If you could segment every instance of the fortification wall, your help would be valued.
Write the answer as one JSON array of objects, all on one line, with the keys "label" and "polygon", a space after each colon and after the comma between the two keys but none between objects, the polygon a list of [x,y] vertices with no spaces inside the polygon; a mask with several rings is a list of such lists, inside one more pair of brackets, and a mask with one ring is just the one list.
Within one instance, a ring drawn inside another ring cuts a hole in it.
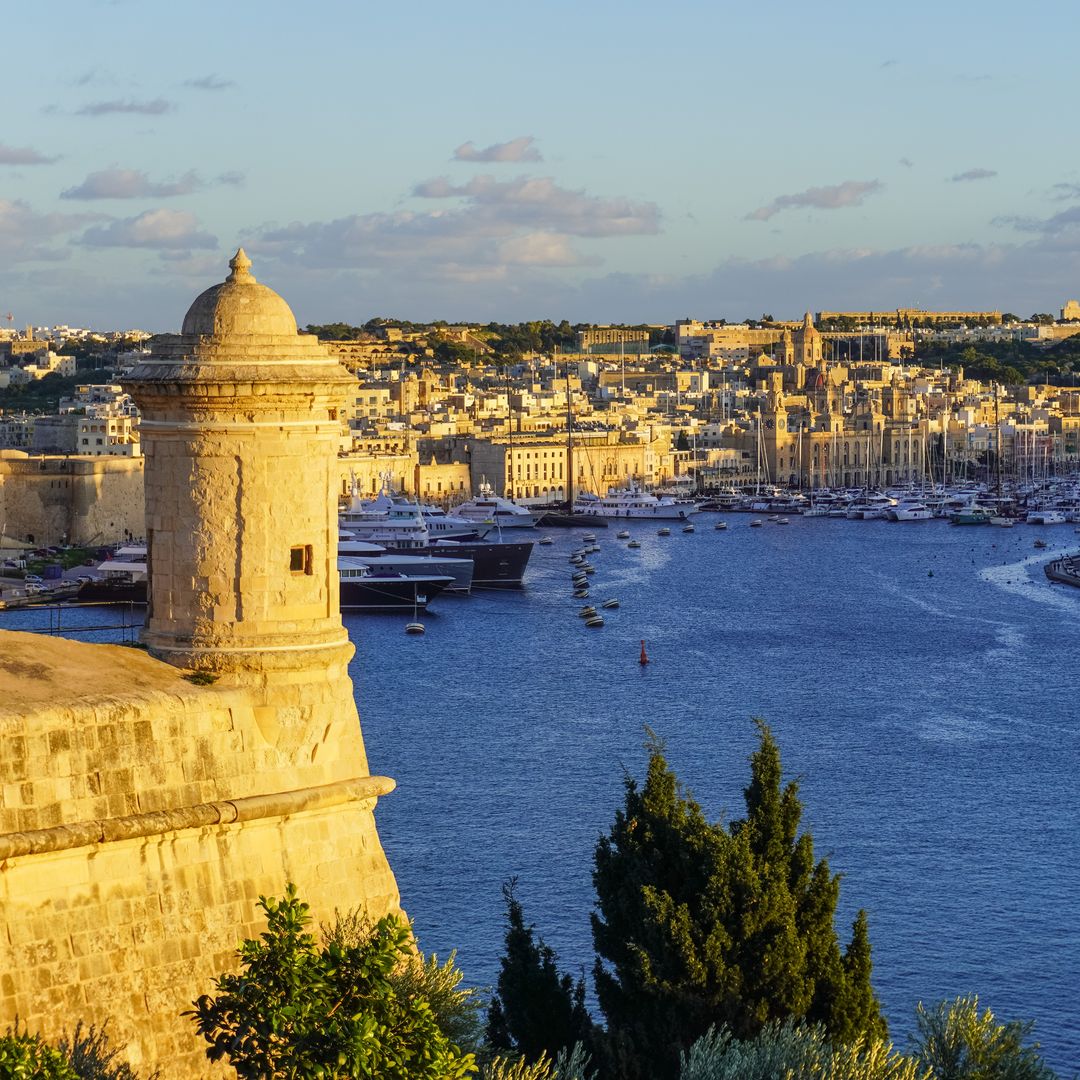
[{"label": "fortification wall", "polygon": [[6,455],[0,458],[0,521],[5,522],[7,534],[23,540],[33,536],[33,543],[51,545],[65,541],[78,544],[106,544],[122,541],[126,536],[143,536],[145,531],[144,518],[143,459],[139,458],[56,456],[18,457]]},{"label": "fortification wall", "polygon": [[211,992],[213,976],[236,966],[235,946],[264,927],[256,905],[259,894],[278,895],[293,880],[317,920],[328,921],[336,908],[364,907],[374,918],[399,909],[396,885],[377,836],[373,813],[377,796],[393,789],[391,780],[369,776],[346,664],[348,649],[319,683],[294,672],[254,686],[194,686],[180,672],[134,649],[87,644],[0,632],[0,922],[0,1027],[19,1019],[52,1039],[79,1021],[106,1022],[131,1062],[183,1080],[213,1075],[190,1021],[180,1015],[200,993]]}]

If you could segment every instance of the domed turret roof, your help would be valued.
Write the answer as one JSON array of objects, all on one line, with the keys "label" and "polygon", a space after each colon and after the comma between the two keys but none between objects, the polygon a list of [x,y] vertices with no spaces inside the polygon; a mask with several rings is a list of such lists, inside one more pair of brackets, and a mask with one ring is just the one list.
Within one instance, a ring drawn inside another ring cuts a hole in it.
[{"label": "domed turret roof", "polygon": [[278,337],[282,336],[295,337],[297,333],[295,317],[285,300],[269,287],[258,283],[250,271],[251,262],[241,247],[230,261],[231,272],[225,281],[206,290],[195,299],[183,320],[182,331],[183,336],[220,338],[238,336]]}]

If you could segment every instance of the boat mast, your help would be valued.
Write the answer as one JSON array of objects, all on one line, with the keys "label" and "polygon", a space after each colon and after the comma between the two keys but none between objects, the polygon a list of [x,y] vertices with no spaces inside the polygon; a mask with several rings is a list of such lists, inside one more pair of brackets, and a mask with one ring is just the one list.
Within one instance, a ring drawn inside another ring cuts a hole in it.
[{"label": "boat mast", "polygon": [[1000,384],[995,383],[995,424],[996,432],[995,447],[996,483],[997,495],[1000,500],[1002,492],[1001,431],[1000,412]]},{"label": "boat mast", "polygon": [[508,365],[504,365],[504,373],[505,377],[508,407],[507,413],[509,433],[509,497],[512,502],[515,498],[514,440],[514,421],[511,397],[510,377]]},{"label": "boat mast", "polygon": [[[565,368],[566,390],[567,425],[567,482],[566,486],[567,500],[567,513],[573,513],[574,492],[572,424],[573,424],[570,388],[569,358],[567,359]],[[557,344],[555,348],[555,370],[557,376]]]}]

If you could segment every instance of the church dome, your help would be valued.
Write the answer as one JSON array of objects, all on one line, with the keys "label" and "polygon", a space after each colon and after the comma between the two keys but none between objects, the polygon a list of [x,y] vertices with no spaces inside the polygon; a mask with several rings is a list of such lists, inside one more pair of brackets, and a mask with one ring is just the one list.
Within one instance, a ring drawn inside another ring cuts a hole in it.
[{"label": "church dome", "polygon": [[195,299],[184,318],[181,331],[184,336],[221,338],[236,336],[297,336],[297,325],[292,312],[285,300],[269,287],[258,283],[250,271],[251,262],[241,247],[230,261],[231,272],[225,281],[206,290]]}]

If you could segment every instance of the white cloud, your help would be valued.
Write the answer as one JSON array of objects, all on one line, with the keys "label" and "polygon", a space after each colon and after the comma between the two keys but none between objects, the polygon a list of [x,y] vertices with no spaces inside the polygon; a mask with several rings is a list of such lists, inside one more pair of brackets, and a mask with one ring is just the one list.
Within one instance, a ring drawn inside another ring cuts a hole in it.
[{"label": "white cloud", "polygon": [[149,210],[135,217],[115,220],[106,225],[94,226],[87,230],[80,239],[80,243],[92,247],[121,247],[183,250],[217,247],[217,241],[214,236],[198,230],[198,221],[193,213],[165,209]]},{"label": "white cloud", "polygon": [[436,199],[459,197],[467,200],[466,213],[473,219],[493,226],[538,228],[583,237],[654,234],[659,231],[659,208],[652,202],[633,202],[622,197],[599,197],[559,187],[553,179],[521,177],[510,181],[499,181],[483,174],[457,186],[441,177],[417,185],[412,193],[418,197]]},{"label": "white cloud", "polygon": [[20,200],[8,200],[0,198],[0,264],[11,264],[22,261],[51,260],[67,258],[66,249],[53,247],[50,242],[61,236],[85,225],[95,219],[97,215],[38,214],[26,203]]},{"label": "white cloud", "polygon": [[769,203],[747,214],[747,220],[767,221],[785,209],[800,208],[835,209],[861,205],[865,198],[882,190],[885,186],[878,180],[862,181],[848,180],[836,185],[810,188],[798,193],[778,196]]},{"label": "white cloud", "polygon": [[162,182],[154,182],[142,171],[114,168],[91,173],[79,185],[63,190],[60,197],[64,199],[89,200],[98,199],[156,198],[188,195],[204,185],[195,172],[189,171],[177,180]]},{"label": "white cloud", "polygon": [[50,157],[44,155],[30,147],[13,147],[0,143],[0,165],[13,165],[20,166],[50,164],[58,160],[56,156]]},{"label": "white cloud", "polygon": [[459,186],[441,177],[416,185],[413,196],[428,201],[456,200],[457,205],[429,209],[355,215],[331,221],[263,227],[245,244],[252,250],[281,259],[283,268],[297,264],[313,272],[344,270],[398,277],[404,282],[494,282],[531,279],[549,269],[599,265],[596,253],[579,253],[574,242],[658,232],[660,212],[654,203],[639,203],[619,197],[601,197],[561,188],[550,179],[522,179],[500,182],[489,176],[478,176]]},{"label": "white cloud", "polygon": [[534,136],[522,136],[506,142],[493,144],[483,149],[477,149],[471,141],[465,143],[456,148],[453,155],[453,160],[475,162],[497,162],[502,163],[525,162],[540,162],[542,158],[538,150],[533,146]]}]

